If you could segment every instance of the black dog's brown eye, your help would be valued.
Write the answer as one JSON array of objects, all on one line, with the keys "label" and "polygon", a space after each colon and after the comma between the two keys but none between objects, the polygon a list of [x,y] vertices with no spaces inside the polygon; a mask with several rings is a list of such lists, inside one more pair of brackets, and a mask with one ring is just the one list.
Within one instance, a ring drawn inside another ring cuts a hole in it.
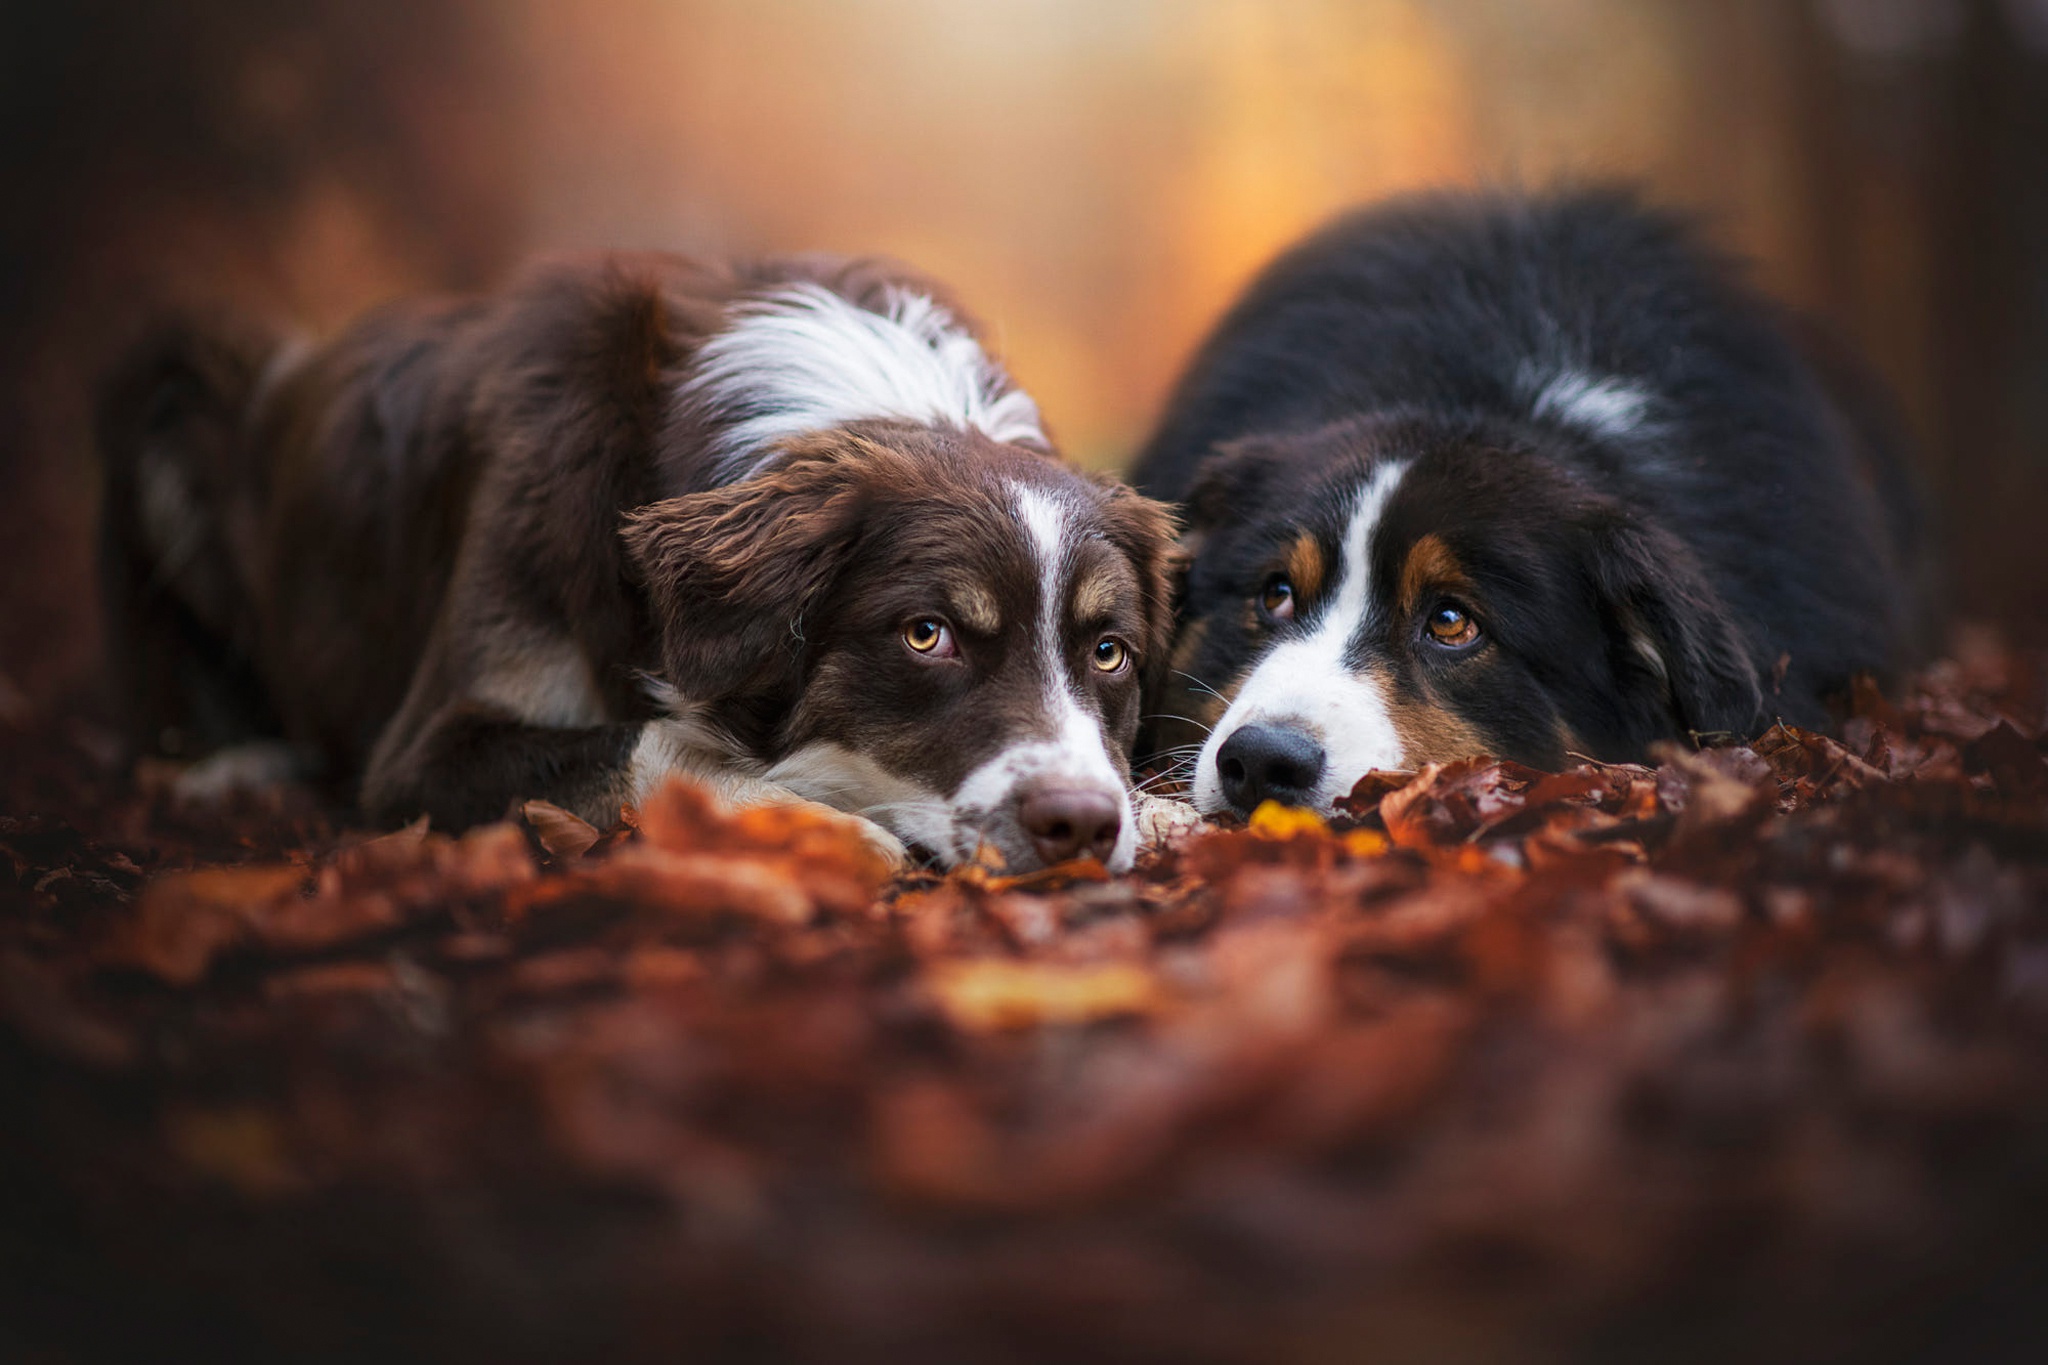
[{"label": "black dog's brown eye", "polygon": [[1094,646],[1093,661],[1096,669],[1105,673],[1117,673],[1126,666],[1129,656],[1126,646],[1114,637],[1104,637]]},{"label": "black dog's brown eye", "polygon": [[1261,610],[1274,621],[1292,620],[1295,612],[1295,596],[1293,586],[1285,574],[1275,574],[1268,579],[1262,588],[1258,599]]},{"label": "black dog's brown eye", "polygon": [[903,630],[903,640],[912,651],[928,657],[950,657],[956,652],[950,627],[935,618],[921,618],[914,621]]},{"label": "black dog's brown eye", "polygon": [[1425,623],[1429,635],[1436,643],[1449,647],[1459,647],[1470,644],[1478,638],[1478,626],[1462,608],[1453,603],[1444,603],[1437,606],[1430,614]]}]

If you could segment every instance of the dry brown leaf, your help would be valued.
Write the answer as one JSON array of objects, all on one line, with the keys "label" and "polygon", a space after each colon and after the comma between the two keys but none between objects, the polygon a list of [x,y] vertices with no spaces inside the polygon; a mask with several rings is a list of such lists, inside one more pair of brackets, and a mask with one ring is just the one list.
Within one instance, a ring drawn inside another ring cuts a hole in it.
[{"label": "dry brown leaf", "polygon": [[601,831],[572,812],[546,801],[534,799],[526,801],[521,808],[522,816],[533,826],[539,842],[550,854],[560,859],[573,859],[582,856],[602,837]]},{"label": "dry brown leaf", "polygon": [[[913,1340],[907,1331],[1026,1321],[1047,1354],[1267,1359],[1273,1323],[1340,1309],[1340,1330],[1298,1343],[1335,1359],[1388,1318],[1343,1296],[1385,1284],[1419,1356],[1512,1301],[1542,1304],[1480,1355],[1512,1357],[1540,1338],[1573,1355],[1577,1305],[1622,1303],[1654,1332],[1673,1284],[1744,1296],[1743,1332],[1777,1314],[1836,1339],[1814,1305],[1885,1301],[1902,1270],[1920,1293],[2041,1259],[2048,1111],[2033,1080],[2048,1062],[2048,865],[2039,853],[2042,690],[2027,669],[1976,662],[1933,671],[1895,704],[1860,689],[1841,738],[1784,727],[1746,747],[1669,754],[1661,769],[1585,763],[1554,775],[1481,760],[1371,779],[1331,822],[1279,812],[1219,824],[1110,878],[1092,863],[1012,880],[988,865],[888,880],[852,822],[807,807],[731,812],[688,788],[655,798],[645,839],[622,825],[577,861],[532,858],[532,818],[451,839],[420,827],[334,851],[344,835],[227,822],[194,834],[131,793],[89,829],[1,810],[0,1058],[16,1058],[1,1196],[36,1184],[31,1212],[82,1189],[118,1216],[45,1221],[55,1263],[95,1268],[124,1305],[185,1292],[298,1339],[337,1318],[328,1268],[370,1247],[419,1312],[374,1325],[461,1347],[499,1318],[526,1327],[508,1282],[555,1324],[631,1303],[636,1347],[678,1357],[695,1341],[821,1340],[850,1313],[916,1358],[975,1358],[985,1335]],[[144,880],[143,868],[290,856],[298,863]],[[1765,1245],[1771,1275],[1711,1279]],[[432,1281],[413,1282],[410,1244],[439,1247]],[[121,950],[161,982],[96,970]]]},{"label": "dry brown leaf", "polygon": [[264,866],[243,868],[211,868],[168,874],[145,885],[130,921],[118,931],[102,957],[110,963],[140,967],[175,985],[190,985],[203,978],[216,955],[248,937],[255,923],[289,898],[295,898],[307,879],[306,869],[295,866]]},{"label": "dry brown leaf", "polygon": [[628,846],[592,870],[578,874],[565,888],[586,889],[648,907],[691,916],[738,915],[794,927],[808,923],[816,910],[796,867],[755,858],[676,853],[652,846]]}]

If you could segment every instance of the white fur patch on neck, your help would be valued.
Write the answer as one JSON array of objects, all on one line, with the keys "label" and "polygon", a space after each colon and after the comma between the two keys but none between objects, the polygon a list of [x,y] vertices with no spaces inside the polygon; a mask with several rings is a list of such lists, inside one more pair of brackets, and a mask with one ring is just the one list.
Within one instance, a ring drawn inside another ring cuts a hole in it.
[{"label": "white fur patch on neck", "polygon": [[1348,662],[1352,645],[1369,618],[1372,608],[1370,565],[1373,538],[1387,504],[1408,467],[1404,461],[1380,465],[1362,489],[1347,521],[1334,594],[1306,632],[1274,646],[1251,672],[1203,746],[1196,768],[1194,804],[1206,814],[1228,809],[1218,768],[1218,751],[1236,730],[1252,724],[1297,730],[1316,740],[1327,760],[1314,797],[1319,808],[1328,810],[1370,770],[1399,768],[1403,759],[1402,745],[1379,685]]},{"label": "white fur patch on neck", "polygon": [[1644,425],[1652,403],[1652,395],[1637,385],[1613,376],[1602,377],[1568,369],[1531,386],[1530,412],[1534,416],[1578,427],[1597,436],[1616,438],[1629,435]]},{"label": "white fur patch on neck", "polygon": [[948,809],[942,796],[914,780],[896,774],[871,757],[836,742],[820,740],[791,752],[767,769],[763,778],[801,797],[875,822],[906,841],[936,850],[949,846]]},{"label": "white fur patch on neck", "polygon": [[759,470],[774,442],[862,420],[895,419],[978,430],[996,441],[1047,444],[1035,404],[947,311],[926,295],[890,287],[882,312],[864,308],[817,283],[798,281],[734,307],[727,327],[704,345],[679,393],[684,400],[706,403],[720,423],[711,451],[719,483],[736,482]]},{"label": "white fur patch on neck", "polygon": [[643,723],[626,764],[621,796],[628,804],[641,805],[673,775],[687,775],[727,794],[754,778],[756,765],[746,758],[738,743],[707,719],[703,705],[685,701],[664,683],[650,682],[649,691],[668,706],[670,715]]}]

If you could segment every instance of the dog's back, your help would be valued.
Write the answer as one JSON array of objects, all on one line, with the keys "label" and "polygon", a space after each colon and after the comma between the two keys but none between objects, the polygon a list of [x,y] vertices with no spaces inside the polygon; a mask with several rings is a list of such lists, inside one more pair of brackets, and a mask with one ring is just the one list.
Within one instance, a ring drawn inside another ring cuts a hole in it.
[{"label": "dog's back", "polygon": [[[131,687],[138,745],[196,754],[244,740],[287,737],[347,768],[395,707],[445,589],[449,566],[435,548],[434,524],[458,524],[473,471],[448,413],[432,411],[434,391],[448,369],[452,310],[407,308],[376,314],[317,352],[221,322],[175,321],[136,353],[103,404],[102,451],[107,474],[102,521],[111,634],[119,668]],[[292,687],[276,688],[275,669],[292,659]]]},{"label": "dog's back", "polygon": [[134,346],[104,386],[96,416],[103,477],[100,575],[110,672],[121,691],[137,749],[201,753],[276,731],[276,717],[255,666],[256,603],[247,589],[249,565],[239,553],[236,517],[221,493],[244,483],[246,411],[278,346],[273,337],[222,319],[164,321]]},{"label": "dog's back", "polygon": [[[101,444],[108,473],[102,522],[112,637],[132,692],[137,744],[200,753],[247,738],[284,737],[339,773],[358,772],[405,694],[443,606],[467,526],[492,467],[587,433],[562,433],[560,395],[587,388],[586,426],[624,428],[554,474],[544,506],[504,533],[528,532],[569,565],[568,581],[619,577],[611,531],[595,514],[653,496],[633,461],[594,458],[623,445],[645,446],[644,415],[591,377],[646,364],[607,286],[628,263],[638,279],[684,267],[663,257],[544,266],[513,290],[487,298],[411,301],[377,310],[318,348],[290,344],[224,320],[172,322],[134,352],[103,398]],[[509,422],[533,427],[528,440],[508,444],[500,429]]]},{"label": "dog's back", "polygon": [[1346,217],[1282,256],[1231,310],[1194,360],[1134,472],[1142,492],[1183,499],[1216,448],[1244,436],[1304,432],[1357,414],[1409,412],[1452,419],[1495,418],[1561,432],[1559,450],[1583,480],[1658,519],[1691,545],[1732,607],[1807,676],[1836,678],[1894,657],[1917,630],[1922,532],[1896,434],[1846,362],[1810,363],[1788,318],[1741,284],[1733,267],[1702,247],[1684,221],[1644,208],[1627,192],[1599,190],[1530,197],[1502,195],[1424,197]]}]

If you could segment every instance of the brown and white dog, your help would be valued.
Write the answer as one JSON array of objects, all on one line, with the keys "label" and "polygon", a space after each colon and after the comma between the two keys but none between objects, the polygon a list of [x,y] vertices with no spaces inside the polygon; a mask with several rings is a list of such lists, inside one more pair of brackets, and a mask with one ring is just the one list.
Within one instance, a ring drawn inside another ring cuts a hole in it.
[{"label": "brown and white dog", "polygon": [[359,785],[372,815],[458,827],[501,816],[516,798],[545,797],[602,823],[675,772],[713,780],[734,803],[815,801],[865,818],[878,845],[953,864],[989,844],[1016,870],[1083,854],[1128,867],[1140,837],[1127,770],[1145,668],[1165,654],[1171,519],[1160,506],[1057,462],[1035,410],[934,286],[892,265],[799,257],[725,271],[652,254],[549,265],[496,296],[409,304],[377,313],[319,348],[283,348],[186,327],[141,350],[106,405],[108,587],[144,740],[171,733],[188,752],[274,734]]}]

